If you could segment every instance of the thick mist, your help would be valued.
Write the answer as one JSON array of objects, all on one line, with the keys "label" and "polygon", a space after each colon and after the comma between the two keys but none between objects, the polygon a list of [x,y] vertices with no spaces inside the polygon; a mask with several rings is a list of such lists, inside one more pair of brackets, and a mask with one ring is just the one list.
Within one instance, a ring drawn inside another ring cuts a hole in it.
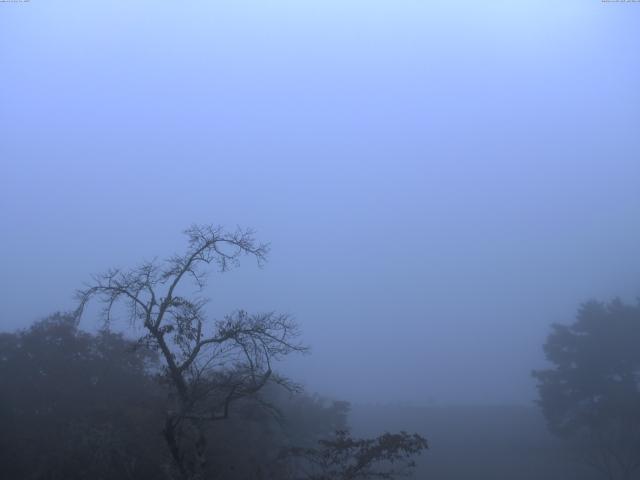
[{"label": "thick mist", "polygon": [[[580,301],[619,297],[632,302],[640,291],[640,134],[639,8],[635,5],[587,1],[549,2],[285,2],[31,2],[0,4],[0,206],[2,330],[21,328],[51,312],[74,308],[73,292],[96,273],[183,251],[181,231],[196,222],[255,228],[259,240],[272,243],[269,261],[261,270],[248,258],[238,270],[210,277],[211,316],[235,310],[290,312],[297,319],[312,354],[288,359],[281,369],[313,391],[358,403],[443,404],[531,404],[536,394],[530,371],[545,365],[542,346],[552,322],[571,323]],[[97,329],[97,321],[85,316],[83,327]]]}]

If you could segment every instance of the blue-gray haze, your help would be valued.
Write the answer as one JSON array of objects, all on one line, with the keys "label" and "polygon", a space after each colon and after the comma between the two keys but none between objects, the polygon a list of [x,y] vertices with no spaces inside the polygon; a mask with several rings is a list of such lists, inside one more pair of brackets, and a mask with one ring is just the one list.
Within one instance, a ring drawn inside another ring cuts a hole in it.
[{"label": "blue-gray haze", "polygon": [[544,364],[541,346],[551,322],[570,322],[579,301],[616,296],[633,301],[640,289],[640,3],[591,0],[546,1],[311,0],[154,2],[114,0],[97,2],[35,0],[0,4],[0,288],[2,330],[18,328],[53,311],[73,308],[73,293],[91,274],[179,251],[184,246],[180,231],[194,222],[253,227],[272,247],[269,263],[261,271],[248,261],[237,271],[211,279],[212,317],[235,309],[288,311],[297,317],[313,354],[288,361],[282,368],[313,391],[360,402],[529,403],[536,394],[529,371]]}]

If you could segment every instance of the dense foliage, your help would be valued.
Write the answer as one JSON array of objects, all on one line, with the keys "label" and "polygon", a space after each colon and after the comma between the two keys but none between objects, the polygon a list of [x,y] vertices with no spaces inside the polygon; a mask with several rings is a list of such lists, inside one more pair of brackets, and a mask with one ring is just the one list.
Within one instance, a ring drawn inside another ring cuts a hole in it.
[{"label": "dense foliage", "polygon": [[161,438],[156,434],[161,420],[164,395],[151,373],[157,357],[146,349],[138,348],[120,335],[104,331],[94,335],[80,331],[72,317],[56,314],[17,334],[0,334],[0,412],[2,427],[0,431],[0,462],[4,479],[95,479],[160,478],[164,462],[159,462],[157,453],[162,446]]},{"label": "dense foliage", "polygon": [[618,300],[605,304],[591,301],[580,308],[575,322],[571,325],[555,325],[544,347],[547,358],[553,365],[551,369],[535,371],[534,375],[538,380],[541,407],[551,430],[572,443],[580,453],[582,459],[601,471],[608,478],[636,478],[640,466],[640,305],[627,305]]}]

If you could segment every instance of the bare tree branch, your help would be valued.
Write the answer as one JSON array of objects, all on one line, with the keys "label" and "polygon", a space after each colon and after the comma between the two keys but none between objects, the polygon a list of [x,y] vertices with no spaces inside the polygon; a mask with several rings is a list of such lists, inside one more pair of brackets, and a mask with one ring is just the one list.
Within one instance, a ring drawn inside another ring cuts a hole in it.
[{"label": "bare tree branch", "polygon": [[[177,393],[176,408],[168,412],[164,430],[165,438],[181,476],[186,479],[199,478],[204,465],[189,467],[204,462],[205,435],[201,423],[228,418],[232,403],[244,398],[253,398],[270,381],[288,387],[294,386],[272,371],[272,362],[292,353],[308,351],[306,347],[298,342],[299,331],[297,325],[289,316],[272,312],[252,315],[240,310],[219,321],[207,320],[206,307],[207,299],[179,294],[190,286],[201,292],[206,286],[208,270],[213,263],[221,273],[237,266],[242,256],[252,256],[260,266],[265,262],[269,247],[254,240],[254,231],[239,229],[231,233],[218,226],[192,226],[185,231],[188,241],[186,253],[173,255],[161,263],[156,259],[129,270],[113,269],[94,277],[92,282],[77,292],[78,305],[75,316],[79,320],[88,302],[94,299],[102,304],[105,326],[109,326],[115,305],[122,304],[131,324],[140,324],[146,332],[139,341],[159,350],[164,361],[166,377]],[[184,438],[188,429],[185,422],[190,422],[197,433],[194,455],[199,461],[190,463],[185,460]]]}]

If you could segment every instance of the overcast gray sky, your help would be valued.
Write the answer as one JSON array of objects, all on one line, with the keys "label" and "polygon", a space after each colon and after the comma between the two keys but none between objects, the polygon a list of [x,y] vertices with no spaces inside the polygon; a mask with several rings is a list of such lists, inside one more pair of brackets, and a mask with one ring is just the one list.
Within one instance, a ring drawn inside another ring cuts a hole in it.
[{"label": "overcast gray sky", "polygon": [[551,322],[571,322],[577,303],[590,298],[634,300],[640,291],[640,3],[602,3],[598,0],[562,1],[211,1],[205,2],[32,0],[27,3],[0,3],[0,328],[17,329],[52,311],[71,308],[73,292],[94,273],[181,250],[181,231],[193,222],[249,226],[273,246],[269,264],[261,271],[247,261],[239,271],[211,278],[212,316],[235,309],[288,311],[298,318],[313,354],[288,363],[283,369],[315,391],[359,402],[529,403],[536,394],[529,370],[543,365],[541,346]]}]

